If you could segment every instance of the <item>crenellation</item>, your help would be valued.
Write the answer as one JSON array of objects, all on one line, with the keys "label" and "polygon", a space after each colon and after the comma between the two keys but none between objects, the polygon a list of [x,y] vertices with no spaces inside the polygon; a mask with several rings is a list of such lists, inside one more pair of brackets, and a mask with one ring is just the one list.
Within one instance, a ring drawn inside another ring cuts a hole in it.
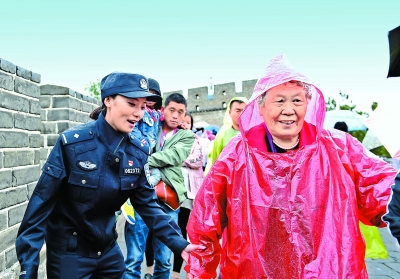
[{"label": "crenellation", "polygon": [[250,98],[257,80],[248,80],[246,81],[242,81],[242,92],[237,92],[236,87],[234,82],[214,85],[214,90],[213,95],[208,95],[208,87],[205,86],[188,90],[188,110],[193,116],[195,122],[201,121],[205,121],[210,124],[221,126],[227,106],[232,98],[239,96]]},{"label": "crenellation", "polygon": [[42,82],[41,81],[41,75],[37,73],[33,72],[32,71],[31,80],[32,81],[38,83]]},{"label": "crenellation", "polygon": [[17,66],[16,71],[16,75],[25,79],[30,80],[31,80],[32,76],[32,72],[26,69],[19,66]]},{"label": "crenellation", "polygon": [[8,73],[15,74],[16,72],[16,65],[15,65],[12,63],[4,59],[0,58],[0,69],[6,72],[10,72]]}]

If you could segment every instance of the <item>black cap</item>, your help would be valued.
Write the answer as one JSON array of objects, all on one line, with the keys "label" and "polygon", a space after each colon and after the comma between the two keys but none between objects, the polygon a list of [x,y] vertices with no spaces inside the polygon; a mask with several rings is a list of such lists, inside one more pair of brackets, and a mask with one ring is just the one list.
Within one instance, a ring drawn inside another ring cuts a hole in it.
[{"label": "black cap", "polygon": [[102,78],[100,86],[102,102],[107,96],[115,95],[117,94],[129,98],[145,98],[148,100],[156,102],[162,100],[161,96],[149,93],[148,84],[148,80],[145,76],[138,74],[127,73],[119,72],[114,72]]}]

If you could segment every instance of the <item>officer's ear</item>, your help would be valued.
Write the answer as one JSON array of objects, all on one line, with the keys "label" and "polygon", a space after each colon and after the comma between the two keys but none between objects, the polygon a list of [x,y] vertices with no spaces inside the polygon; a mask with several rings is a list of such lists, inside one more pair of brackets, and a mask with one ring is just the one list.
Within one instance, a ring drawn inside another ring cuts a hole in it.
[{"label": "officer's ear", "polygon": [[112,104],[111,103],[112,98],[109,96],[107,96],[104,100],[103,102],[104,104],[107,108],[111,107]]}]

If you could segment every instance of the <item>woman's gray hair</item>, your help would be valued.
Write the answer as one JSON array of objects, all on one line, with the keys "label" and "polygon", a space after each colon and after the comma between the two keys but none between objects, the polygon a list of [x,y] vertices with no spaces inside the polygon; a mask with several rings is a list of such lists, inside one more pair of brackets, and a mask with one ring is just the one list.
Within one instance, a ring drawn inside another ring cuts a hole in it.
[{"label": "woman's gray hair", "polygon": [[[304,88],[306,92],[306,97],[307,99],[311,99],[312,95],[311,94],[311,86],[308,84],[300,81],[292,80],[291,81],[287,82],[292,84],[296,83],[296,85]],[[262,107],[266,104],[265,103],[266,96],[269,90],[267,90],[267,91],[263,93],[257,98],[257,102],[260,107]],[[282,83],[285,84],[287,83]]]}]

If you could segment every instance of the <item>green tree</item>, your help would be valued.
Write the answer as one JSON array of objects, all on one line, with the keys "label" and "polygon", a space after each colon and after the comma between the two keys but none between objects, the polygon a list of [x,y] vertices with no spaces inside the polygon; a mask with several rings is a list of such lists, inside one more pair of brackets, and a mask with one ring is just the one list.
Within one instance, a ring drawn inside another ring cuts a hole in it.
[{"label": "green tree", "polygon": [[101,99],[100,81],[98,80],[95,82],[90,82],[88,86],[84,89],[89,93],[90,96],[99,100]]}]

